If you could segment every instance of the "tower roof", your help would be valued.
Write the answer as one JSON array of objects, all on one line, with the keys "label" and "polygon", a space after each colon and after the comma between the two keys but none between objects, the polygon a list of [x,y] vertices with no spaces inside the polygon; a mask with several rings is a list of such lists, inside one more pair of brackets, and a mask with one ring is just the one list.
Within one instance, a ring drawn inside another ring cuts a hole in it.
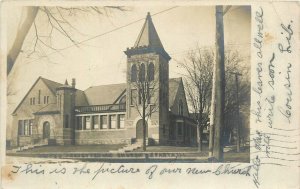
[{"label": "tower roof", "polygon": [[171,58],[168,54],[164,49],[153,23],[149,11],[148,13],[145,22],[133,47],[129,48],[128,47],[126,51],[124,51],[126,55],[130,57],[131,55],[149,53],[155,52],[160,54],[164,57],[169,61]]},{"label": "tower roof", "polygon": [[155,48],[162,48],[163,50],[163,46],[158,35],[149,12],[148,13],[145,22],[142,28],[134,45],[134,48],[145,46]]}]

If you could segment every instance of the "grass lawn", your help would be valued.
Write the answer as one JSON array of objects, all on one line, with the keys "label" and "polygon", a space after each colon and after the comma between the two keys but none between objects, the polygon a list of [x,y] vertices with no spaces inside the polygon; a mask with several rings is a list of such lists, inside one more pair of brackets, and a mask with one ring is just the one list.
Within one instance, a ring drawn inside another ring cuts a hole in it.
[{"label": "grass lawn", "polygon": [[224,153],[224,162],[242,162],[249,163],[250,161],[250,148],[248,147],[244,149],[242,149],[238,154],[235,150]]},{"label": "grass lawn", "polygon": [[20,152],[17,153],[38,153],[57,152],[107,152],[111,150],[116,150],[126,145],[124,144],[102,144],[100,145],[80,145],[74,146],[76,145],[57,146],[46,146],[38,147]]}]

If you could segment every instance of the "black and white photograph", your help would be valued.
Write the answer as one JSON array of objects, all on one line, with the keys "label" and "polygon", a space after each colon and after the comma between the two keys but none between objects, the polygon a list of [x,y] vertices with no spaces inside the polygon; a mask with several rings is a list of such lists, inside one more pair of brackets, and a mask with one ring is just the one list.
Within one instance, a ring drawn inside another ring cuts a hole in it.
[{"label": "black and white photograph", "polygon": [[299,127],[300,67],[299,61],[300,11],[299,2],[265,1],[162,1],[158,0],[134,1],[130,0],[99,1],[95,0],[85,1],[29,1],[4,0],[0,5],[0,73],[0,95],[1,177],[0,188],[28,188],[33,189],[46,188],[88,188],[129,189],[142,188],[175,189],[203,187],[208,188],[224,188],[267,189],[271,188],[290,189],[299,188]]},{"label": "black and white photograph", "polygon": [[6,152],[9,157],[66,158],[87,161],[122,162],[249,162],[250,155],[249,151],[250,81],[250,28],[251,6],[236,6],[142,7],[108,6],[98,7],[90,6],[78,7],[40,6],[38,7],[13,7],[19,14],[19,19],[15,18],[9,27],[7,63],[8,86],[7,91],[8,99]]}]

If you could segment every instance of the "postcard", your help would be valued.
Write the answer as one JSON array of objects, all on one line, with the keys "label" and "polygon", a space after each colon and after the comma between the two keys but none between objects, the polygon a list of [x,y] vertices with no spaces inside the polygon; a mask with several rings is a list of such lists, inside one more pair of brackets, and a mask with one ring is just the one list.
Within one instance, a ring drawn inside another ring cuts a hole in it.
[{"label": "postcard", "polygon": [[300,154],[299,83],[300,79],[299,52],[300,7],[298,1],[142,1],[2,1],[1,6],[1,91],[0,99],[1,109],[1,188],[153,188],[263,188],[295,189],[300,187]]}]

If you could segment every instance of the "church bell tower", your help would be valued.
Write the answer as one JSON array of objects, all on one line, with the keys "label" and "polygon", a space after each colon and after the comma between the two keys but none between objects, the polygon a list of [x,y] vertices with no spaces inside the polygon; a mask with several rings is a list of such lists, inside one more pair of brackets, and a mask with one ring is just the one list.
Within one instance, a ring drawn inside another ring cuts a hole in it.
[{"label": "church bell tower", "polygon": [[141,94],[140,81],[147,81],[147,110],[146,112],[148,120],[147,137],[156,143],[162,143],[163,138],[163,130],[169,122],[169,61],[171,58],[165,50],[158,35],[151,18],[150,13],[148,13],[144,23],[136,41],[133,47],[127,49],[125,53],[127,56],[127,92],[126,96],[127,100],[126,106],[126,125],[136,131],[136,138],[139,138],[139,125],[141,118]]}]

